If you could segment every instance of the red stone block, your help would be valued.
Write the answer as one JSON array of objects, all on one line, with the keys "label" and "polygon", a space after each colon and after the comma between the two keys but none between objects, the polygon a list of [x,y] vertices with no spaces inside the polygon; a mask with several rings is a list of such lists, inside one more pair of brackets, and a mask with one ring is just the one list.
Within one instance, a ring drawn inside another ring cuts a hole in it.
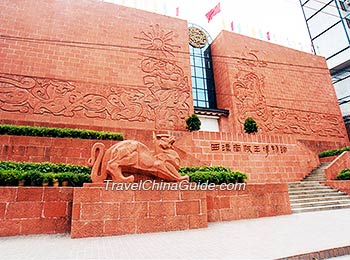
[{"label": "red stone block", "polygon": [[68,213],[68,203],[66,202],[44,202],[43,207],[44,211],[43,212],[43,216],[44,218],[51,217],[67,217]]},{"label": "red stone block", "polygon": [[226,208],[230,208],[230,197],[222,196],[223,197],[219,197],[219,205],[218,205],[220,209]]},{"label": "red stone block", "polygon": [[176,215],[189,215],[193,214],[195,215],[200,214],[200,200],[195,200],[197,201],[186,201],[176,202]]},{"label": "red stone block", "polygon": [[207,204],[207,210],[210,210],[218,208],[218,200],[217,200],[212,196],[207,196],[206,200]]},{"label": "red stone block", "polygon": [[41,187],[18,187],[17,197],[17,201],[36,201],[41,202],[43,199],[43,188]]},{"label": "red stone block", "polygon": [[114,190],[105,190],[105,188],[104,187],[101,191],[101,201],[104,202],[131,202],[135,200],[135,192],[131,190],[118,191]]},{"label": "red stone block", "polygon": [[6,220],[0,220],[0,237],[7,236],[11,236],[20,235],[21,227],[20,222],[22,221],[18,220],[14,220],[8,219]]},{"label": "red stone block", "polygon": [[239,213],[239,209],[235,207],[228,209],[224,209],[220,210],[221,221],[229,221],[236,220],[240,219]]},{"label": "red stone block", "polygon": [[74,203],[83,202],[96,202],[101,201],[101,192],[102,188],[91,188],[83,187],[81,188],[74,188],[73,199],[74,197]]},{"label": "red stone block", "polygon": [[161,197],[163,201],[172,200],[170,201],[176,200],[180,200],[180,191],[178,190],[173,191],[171,190],[162,190],[161,193]]},{"label": "red stone block", "polygon": [[36,219],[25,219],[21,220],[20,225],[21,223],[21,235],[36,234],[51,234],[55,233],[55,219],[46,219],[38,218]]},{"label": "red stone block", "polygon": [[0,203],[0,219],[4,219],[5,215],[6,207],[6,203]]},{"label": "red stone block", "polygon": [[97,203],[87,203],[81,204],[81,220],[86,220],[115,219],[119,218],[119,212],[120,204],[118,203],[105,203],[99,202]]},{"label": "red stone block", "polygon": [[207,213],[208,218],[208,222],[217,222],[221,221],[220,210],[218,209],[214,209],[212,210],[208,210]]},{"label": "red stone block", "polygon": [[147,202],[133,202],[131,203],[121,203],[120,206],[120,217],[123,218],[144,218],[148,216],[148,207]]},{"label": "red stone block", "polygon": [[190,229],[203,228],[208,227],[208,220],[206,212],[205,214],[199,215],[192,215],[188,216],[189,220],[189,227]]},{"label": "red stone block", "polygon": [[12,202],[8,204],[8,206],[5,218],[10,219],[33,218],[40,218],[42,214],[42,206],[43,208],[42,202]]},{"label": "red stone block", "polygon": [[138,201],[160,201],[162,197],[161,195],[161,191],[159,190],[137,190],[139,191],[135,191],[135,200]]},{"label": "red stone block", "polygon": [[245,208],[240,208],[238,209],[239,213],[239,219],[244,219],[257,218],[259,216],[258,211],[259,210],[255,207],[243,207]]},{"label": "red stone block", "polygon": [[136,219],[121,219],[119,220],[106,220],[105,222],[104,231],[104,235],[117,235],[132,234],[136,233]]},{"label": "red stone block", "polygon": [[59,201],[72,202],[73,200],[73,187],[58,187],[60,188],[52,187],[45,187],[44,190],[44,194],[43,201],[47,202],[50,201]]},{"label": "red stone block", "polygon": [[75,238],[94,237],[103,236],[104,232],[104,221],[100,220],[92,221],[88,221],[80,220],[82,221],[76,220],[72,220],[71,233],[71,238]]},{"label": "red stone block", "polygon": [[164,218],[156,217],[152,218],[137,218],[136,221],[136,231],[137,233],[141,233],[158,232],[165,231],[165,223]]},{"label": "red stone block", "polygon": [[18,188],[16,187],[0,187],[0,202],[13,202],[15,201],[17,196],[17,192]]},{"label": "red stone block", "polygon": [[184,230],[189,229],[189,221],[188,216],[171,216],[173,217],[167,216],[169,217],[164,217],[164,226],[165,230],[163,231],[169,231]]},{"label": "red stone block", "polygon": [[81,207],[82,203],[73,203],[72,208],[72,220],[80,220],[81,218]]},{"label": "red stone block", "polygon": [[[199,199],[205,198],[206,197],[206,193],[205,191],[197,190],[182,190],[180,194],[182,200]],[[196,185],[193,183],[189,184],[191,185]],[[196,186],[192,186],[194,187]]]},{"label": "red stone block", "polygon": [[157,216],[175,216],[175,203],[173,202],[149,202],[149,206],[148,210],[149,214],[150,217]]},{"label": "red stone block", "polygon": [[60,233],[66,233],[70,232],[71,226],[71,220],[67,218],[63,217],[59,218],[55,218],[55,233],[59,234]]}]

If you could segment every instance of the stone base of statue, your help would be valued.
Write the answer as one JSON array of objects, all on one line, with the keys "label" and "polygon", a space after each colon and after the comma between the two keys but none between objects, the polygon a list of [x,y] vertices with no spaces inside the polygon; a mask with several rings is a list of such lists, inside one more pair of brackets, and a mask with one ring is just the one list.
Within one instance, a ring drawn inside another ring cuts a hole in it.
[{"label": "stone base of statue", "polygon": [[[112,183],[109,183],[106,191],[106,185],[101,183],[97,184],[85,184],[84,187],[74,189],[71,231],[71,238],[94,237],[141,233],[171,231],[201,228],[207,227],[207,212],[206,191],[156,190],[148,190],[150,187],[138,190],[137,183],[120,183],[112,189]],[[123,184],[125,188],[128,185],[134,185],[135,190],[129,186],[130,190],[121,190]]]}]

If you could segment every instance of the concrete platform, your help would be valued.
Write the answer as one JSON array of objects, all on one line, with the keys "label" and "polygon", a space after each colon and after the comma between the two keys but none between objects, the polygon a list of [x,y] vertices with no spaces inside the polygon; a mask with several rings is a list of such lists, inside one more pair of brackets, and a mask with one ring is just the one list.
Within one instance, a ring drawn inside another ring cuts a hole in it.
[{"label": "concrete platform", "polygon": [[350,245],[350,209],[333,210],[296,214],[274,217],[216,223],[210,224],[208,229],[202,229],[161,233],[154,233],[95,238],[72,239],[67,235],[43,235],[8,237],[0,238],[0,259],[142,259],[273,259]]}]

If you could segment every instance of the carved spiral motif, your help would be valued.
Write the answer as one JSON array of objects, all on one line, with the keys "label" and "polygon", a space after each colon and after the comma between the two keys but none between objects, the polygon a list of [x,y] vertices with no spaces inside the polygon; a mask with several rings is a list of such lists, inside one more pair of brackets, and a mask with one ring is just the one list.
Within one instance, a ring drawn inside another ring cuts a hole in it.
[{"label": "carved spiral motif", "polygon": [[189,27],[189,43],[192,47],[197,48],[202,48],[206,46],[207,42],[207,37],[204,31],[203,31],[198,28],[194,27]]}]

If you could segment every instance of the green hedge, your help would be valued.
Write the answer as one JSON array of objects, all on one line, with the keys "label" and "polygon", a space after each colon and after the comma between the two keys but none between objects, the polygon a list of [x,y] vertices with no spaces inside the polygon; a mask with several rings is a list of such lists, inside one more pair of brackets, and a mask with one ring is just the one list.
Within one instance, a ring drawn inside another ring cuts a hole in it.
[{"label": "green hedge", "polygon": [[90,174],[91,170],[90,168],[83,166],[79,166],[67,164],[40,163],[20,162],[12,162],[4,161],[0,163],[0,185],[14,186],[18,185],[19,181],[23,181],[24,185],[33,186],[41,186],[43,182],[48,182],[50,186],[56,181],[60,182],[61,185],[63,181],[68,181],[68,185],[73,186],[82,186],[86,182],[91,182]]},{"label": "green hedge", "polygon": [[188,175],[190,178],[190,182],[203,183],[209,182],[210,183],[214,183],[218,185],[224,183],[243,183],[247,179],[247,175],[241,172],[237,171],[232,171],[228,168],[223,167],[219,166],[212,166],[208,167],[204,166],[202,167],[184,167],[179,169],[180,175]]},{"label": "green hedge", "polygon": [[350,169],[348,168],[343,170],[337,175],[337,179],[340,180],[350,180]]},{"label": "green hedge", "polygon": [[332,156],[336,156],[341,154],[345,151],[350,151],[350,147],[346,146],[348,147],[344,147],[337,150],[327,150],[320,153],[318,154],[319,158],[327,157]]},{"label": "green hedge", "polygon": [[70,138],[88,139],[109,140],[123,140],[123,135],[120,133],[106,132],[102,131],[84,130],[80,129],[60,128],[38,127],[28,126],[4,125],[0,125],[0,135],[9,135],[30,136],[47,137]]}]

